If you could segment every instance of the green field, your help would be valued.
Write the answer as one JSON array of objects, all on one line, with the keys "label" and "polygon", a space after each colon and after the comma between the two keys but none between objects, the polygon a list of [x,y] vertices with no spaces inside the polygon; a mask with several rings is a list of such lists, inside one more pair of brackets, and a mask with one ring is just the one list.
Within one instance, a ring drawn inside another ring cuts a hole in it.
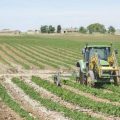
[{"label": "green field", "polygon": [[[60,69],[68,70],[72,70],[77,67],[75,67],[77,61],[82,58],[82,49],[86,43],[90,44],[103,45],[109,45],[113,42],[113,49],[118,49],[119,54],[118,55],[118,62],[120,65],[120,36],[110,35],[78,35],[80,34],[74,35],[69,35],[51,35],[29,36],[0,36],[0,59],[1,71],[5,69],[13,68],[17,68],[19,66],[24,74],[21,74],[21,71],[13,74],[15,76],[10,77],[10,73],[6,75],[5,71],[3,77],[1,74],[0,83],[0,100],[3,102],[17,114],[21,117],[21,120],[25,119],[26,120],[32,120],[36,119],[41,120],[41,116],[44,119],[48,119],[53,120],[53,116],[58,117],[61,116],[66,120],[66,117],[71,120],[116,120],[120,120],[120,87],[109,84],[102,87],[104,88],[96,88],[82,85],[76,82],[72,77],[62,81],[62,86],[60,87],[56,86],[53,82],[52,78],[52,74],[49,73],[37,75],[31,74],[29,76],[25,76],[26,72],[30,73],[32,68],[35,73],[36,69],[41,71],[48,70],[54,70],[56,71]],[[21,100],[18,96],[24,93],[25,96]],[[49,74],[51,77],[43,78]],[[26,106],[22,103],[29,103]],[[34,103],[39,103],[35,106]],[[44,106],[47,109],[43,109]],[[51,111],[50,115],[48,111]],[[55,115],[54,111],[56,112],[56,116]],[[16,75],[20,75],[19,77]],[[42,116],[44,113],[44,117]]]},{"label": "green field", "polygon": [[[119,50],[118,51],[120,52],[120,36],[110,35],[75,35],[46,35],[47,36],[43,35],[39,36],[0,36],[0,62],[7,65],[12,66],[15,64],[16,66],[17,64],[19,65],[26,69],[29,69],[33,67],[35,68],[42,69],[59,69],[61,68],[66,69],[71,69],[75,67],[76,61],[77,61],[82,58],[81,50],[85,45],[86,43],[91,44],[108,44],[113,43],[114,48]],[[119,61],[118,61],[120,64],[120,56],[118,55],[119,57]]]}]

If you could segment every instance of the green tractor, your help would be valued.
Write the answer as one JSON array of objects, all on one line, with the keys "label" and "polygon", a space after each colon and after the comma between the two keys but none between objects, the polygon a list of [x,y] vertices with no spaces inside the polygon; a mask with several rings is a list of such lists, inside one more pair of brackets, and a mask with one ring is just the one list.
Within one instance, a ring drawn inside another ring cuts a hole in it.
[{"label": "green tractor", "polygon": [[77,67],[79,67],[79,71],[78,80],[81,84],[89,85],[90,86],[94,86],[95,83],[107,83],[114,82],[115,85],[119,85],[120,83],[120,78],[119,68],[116,55],[118,54],[117,50],[112,50],[112,44],[110,45],[88,45],[88,43],[82,51],[83,57],[84,59],[77,62]]}]

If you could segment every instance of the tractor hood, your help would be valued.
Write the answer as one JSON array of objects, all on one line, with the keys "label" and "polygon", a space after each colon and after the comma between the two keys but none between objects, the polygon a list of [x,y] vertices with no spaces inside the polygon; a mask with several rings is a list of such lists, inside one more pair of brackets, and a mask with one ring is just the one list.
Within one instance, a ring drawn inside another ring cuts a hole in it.
[{"label": "tractor hood", "polygon": [[104,60],[100,60],[100,65],[103,66],[109,66],[109,63],[108,62]]}]

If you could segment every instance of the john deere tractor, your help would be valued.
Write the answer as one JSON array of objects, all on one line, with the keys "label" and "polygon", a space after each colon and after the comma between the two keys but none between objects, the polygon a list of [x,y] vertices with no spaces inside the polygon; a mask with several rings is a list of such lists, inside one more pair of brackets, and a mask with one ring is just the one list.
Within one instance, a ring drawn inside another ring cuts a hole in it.
[{"label": "john deere tractor", "polygon": [[81,84],[85,84],[91,86],[92,86],[96,83],[107,83],[114,82],[115,85],[119,85],[120,83],[119,67],[118,65],[117,58],[117,54],[118,54],[117,50],[113,50],[112,45],[88,45],[88,43],[82,51],[83,57],[84,59],[77,62],[77,67],[79,67],[79,75],[78,77]]}]

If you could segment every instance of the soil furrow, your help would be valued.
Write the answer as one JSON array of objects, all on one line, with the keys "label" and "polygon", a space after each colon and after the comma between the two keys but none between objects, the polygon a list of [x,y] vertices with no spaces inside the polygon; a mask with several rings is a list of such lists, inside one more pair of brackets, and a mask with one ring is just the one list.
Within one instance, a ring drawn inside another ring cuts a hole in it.
[{"label": "soil furrow", "polygon": [[45,98],[51,99],[52,101],[57,102],[62,105],[63,105],[68,108],[74,110],[78,110],[79,111],[87,114],[94,117],[103,119],[104,120],[111,120],[115,119],[116,120],[120,120],[119,118],[116,118],[112,116],[106,116],[101,113],[97,113],[89,109],[86,109],[81,107],[77,105],[75,105],[71,103],[67,102],[63,100],[59,97],[53,94],[45,89],[41,87],[40,87],[34,83],[30,80],[32,78],[28,77],[30,78],[26,77],[22,76],[21,78],[20,76],[20,79],[27,83],[29,85],[33,88],[35,88],[33,89],[40,93],[41,96]]},{"label": "soil furrow", "polygon": [[0,120],[24,120],[12,110],[6,105],[5,106],[4,102],[2,102],[1,98],[0,101]]},{"label": "soil furrow", "polygon": [[66,119],[60,114],[56,112],[47,110],[46,108],[41,105],[37,101],[33,100],[28,96],[18,87],[13,83],[11,82],[11,78],[7,78],[4,83],[4,85],[13,97],[15,99],[22,105],[20,106],[24,106],[25,109],[35,116],[36,116],[40,119],[45,120],[57,120],[57,118],[60,118],[60,120],[68,120]]},{"label": "soil furrow", "polygon": [[110,103],[110,104],[118,106],[119,105],[120,107],[120,103],[118,102],[111,102],[110,100],[97,97],[91,94],[83,92],[79,90],[74,88],[67,85],[62,85],[62,87],[75,93],[80,95],[85,96],[95,101],[99,102]]}]

